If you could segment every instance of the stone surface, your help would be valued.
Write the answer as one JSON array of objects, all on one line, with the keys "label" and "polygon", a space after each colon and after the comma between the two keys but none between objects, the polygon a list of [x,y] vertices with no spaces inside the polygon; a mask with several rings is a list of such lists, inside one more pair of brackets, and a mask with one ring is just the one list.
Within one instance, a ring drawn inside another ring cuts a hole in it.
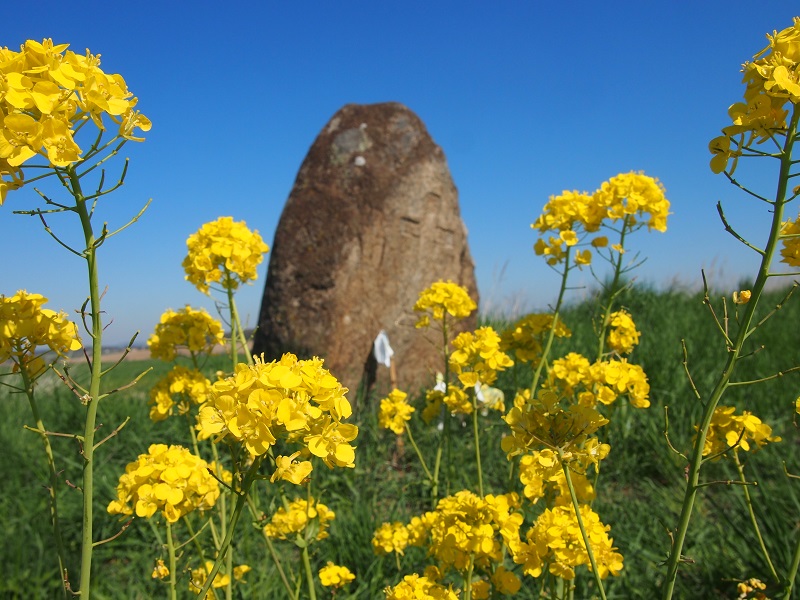
[{"label": "stone surface", "polygon": [[[394,359],[399,386],[408,392],[433,383],[436,370],[442,371],[441,334],[415,328],[416,316],[412,309],[420,292],[435,281],[448,279],[465,286],[477,304],[478,295],[465,227],[461,219],[457,193],[441,148],[434,143],[420,119],[406,107],[395,102],[369,105],[347,105],[337,112],[317,137],[304,160],[282,214],[274,239],[253,351],[271,360],[290,350],[304,357],[321,356],[332,373],[351,390],[349,397],[352,401],[361,381],[372,387],[377,372],[377,392],[389,391],[389,370],[370,361],[373,341],[381,329],[386,330],[395,353]],[[459,330],[476,328],[475,314],[464,322]]]}]

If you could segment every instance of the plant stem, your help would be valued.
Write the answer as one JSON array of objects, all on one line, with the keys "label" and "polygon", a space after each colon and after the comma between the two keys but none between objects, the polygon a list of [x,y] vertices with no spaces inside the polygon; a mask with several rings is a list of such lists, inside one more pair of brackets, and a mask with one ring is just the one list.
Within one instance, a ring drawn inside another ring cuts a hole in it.
[{"label": "plant stem", "polygon": [[569,263],[571,251],[571,247],[567,246],[565,254],[565,265],[561,280],[560,287],[553,313],[553,320],[544,346],[542,350],[542,354],[535,370],[531,385],[531,399],[535,399],[538,388],[543,368],[547,361],[555,335],[556,328],[558,324],[559,313],[565,295],[568,276],[570,270]]},{"label": "plant stem", "polygon": [[26,395],[28,399],[36,427],[41,436],[48,464],[50,479],[49,493],[50,497],[51,520],[56,546],[63,597],[66,598],[68,592],[66,584],[66,557],[58,514],[57,489],[59,482],[54,455],[51,444],[39,412],[34,393],[34,382],[23,363],[20,370]]},{"label": "plant stem", "polygon": [[310,600],[316,600],[316,595],[315,582],[312,569],[311,568],[308,545],[307,543],[302,550],[302,556],[304,568],[306,575],[307,583],[309,591],[309,596]]},{"label": "plant stem", "polygon": [[482,472],[479,431],[478,422],[478,413],[477,396],[473,395],[473,429],[475,448],[476,463],[478,476],[478,486],[480,497],[484,499],[484,492]]},{"label": "plant stem", "polygon": [[81,600],[89,600],[91,593],[91,572],[93,549],[93,492],[94,440],[99,400],[102,371],[102,342],[103,328],[100,302],[101,298],[98,281],[97,250],[91,219],[81,187],[80,180],[73,165],[63,169],[69,181],[72,194],[76,201],[75,210],[80,219],[86,246],[83,255],[87,263],[92,329],[91,333],[92,345],[91,376],[88,396],[85,398],[87,405],[82,453],[84,458],[83,481],[83,508],[80,589]]},{"label": "plant stem", "polygon": [[[601,360],[603,356],[606,333],[609,323],[611,313],[614,305],[614,301],[621,290],[617,289],[622,271],[623,254],[620,250],[616,263],[614,265],[614,272],[612,282],[609,288],[608,300],[604,309],[604,313],[601,325],[598,350],[597,355],[597,361]],[[619,247],[624,249],[624,242],[629,223],[630,215],[624,217],[622,229],[620,235]]]},{"label": "plant stem", "polygon": [[789,570],[787,574],[786,582],[783,595],[782,600],[790,600],[792,596],[792,592],[800,563],[800,536],[799,534]]},{"label": "plant stem", "polygon": [[575,511],[576,517],[591,565],[593,574],[602,600],[606,600],[606,595],[591,545],[589,537],[584,525],[580,510],[580,506],[577,497],[571,477],[568,464],[564,462],[562,449],[557,449],[560,463],[568,486],[573,507]]},{"label": "plant stem", "polygon": [[690,462],[685,493],[677,529],[674,534],[668,561],[663,600],[670,600],[673,596],[679,565],[682,560],[682,552],[698,489],[700,471],[703,463],[703,449],[713,414],[727,388],[746,338],[751,334],[750,327],[761,295],[769,277],[769,269],[779,241],[791,165],[792,150],[800,114],[794,107],[786,136],[786,140],[780,158],[780,170],[769,237],[752,292],[751,300],[746,306],[744,315],[733,346],[729,348],[727,361],[706,403],[694,445]]},{"label": "plant stem", "polygon": [[234,531],[246,501],[246,497],[256,477],[259,468],[264,456],[262,455],[254,458],[252,463],[245,476],[241,489],[238,493],[238,498],[225,534],[213,567],[206,580],[202,589],[197,596],[204,598],[212,584],[230,547]]},{"label": "plant stem", "polygon": [[422,467],[429,481],[433,482],[434,479],[421,452],[414,439],[410,428],[406,422],[405,426],[405,430],[408,435],[409,440],[417,455],[420,461]]},{"label": "plant stem", "polygon": [[743,466],[739,458],[736,447],[733,451],[734,460],[740,480],[744,485],[741,486],[745,496],[745,500],[751,522],[755,533],[759,543],[760,548],[769,568],[771,574],[775,581],[779,583],[780,579],[777,573],[767,549],[757,521],[744,472]]},{"label": "plant stem", "polygon": [[169,561],[170,589],[170,600],[176,600],[177,596],[177,592],[176,563],[175,550],[172,530],[170,521],[166,519],[166,526],[167,544]]},{"label": "plant stem", "polygon": [[[273,546],[270,537],[262,529],[262,533],[269,551],[271,557],[277,569],[282,582],[290,598],[294,597],[294,591],[289,583],[288,579],[284,571],[278,555]],[[258,510],[252,497],[248,493],[247,500],[248,506],[251,515],[254,521],[260,521],[260,516]]]}]

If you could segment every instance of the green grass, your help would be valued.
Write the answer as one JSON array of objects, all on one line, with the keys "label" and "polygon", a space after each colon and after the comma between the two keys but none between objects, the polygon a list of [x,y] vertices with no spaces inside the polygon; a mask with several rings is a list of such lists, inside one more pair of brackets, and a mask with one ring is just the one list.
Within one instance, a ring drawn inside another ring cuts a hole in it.
[{"label": "green grass", "polygon": [[[607,525],[626,563],[620,577],[606,579],[608,598],[651,598],[657,595],[669,546],[668,529],[675,526],[682,499],[685,460],[669,449],[664,438],[665,407],[669,407],[670,440],[677,449],[687,454],[701,408],[682,367],[684,339],[694,384],[701,395],[707,394],[723,364],[726,348],[700,296],[635,288],[622,301],[644,335],[631,360],[644,366],[651,385],[651,408],[642,411],[622,404],[609,411],[611,422],[600,434],[613,449],[602,465],[595,508]],[[355,469],[330,471],[321,466],[314,471],[314,484],[323,502],[336,512],[329,538],[313,547],[316,568],[329,560],[349,566],[358,577],[347,592],[340,592],[336,598],[380,599],[382,588],[424,568],[425,556],[416,549],[408,550],[398,573],[393,557],[375,558],[370,543],[374,529],[383,521],[404,520],[429,508],[422,474],[408,443],[399,469],[392,462],[396,436],[377,427],[377,396],[360,402],[353,419],[360,428]],[[33,424],[25,397],[0,388],[5,417],[0,423],[0,442],[4,450],[0,463],[0,508],[6,541],[0,552],[5,575],[0,579],[0,598],[58,598],[58,577],[50,530],[46,485],[49,478],[39,437],[22,426]],[[747,474],[760,482],[751,490],[769,549],[779,571],[787,568],[796,539],[800,500],[797,482],[785,479],[781,460],[792,473],[800,473],[797,431],[792,419],[800,382],[796,373],[756,385],[733,388],[721,402],[753,411],[785,439],[747,457]],[[719,484],[706,488],[700,497],[685,550],[688,561],[680,571],[676,598],[735,598],[735,580],[756,576],[766,581],[769,577],[748,524],[741,486]],[[148,419],[147,391],[170,367],[160,362],[123,362],[104,381],[107,390],[123,385],[149,367],[154,367],[136,386],[109,397],[100,405],[101,439],[130,415],[131,423],[99,450],[96,471],[96,540],[117,535],[121,522],[105,510],[124,467],[155,442],[189,444],[184,420],[176,418],[155,425]],[[166,595],[166,586],[149,578],[154,559],[165,555],[153,530],[146,520],[136,520],[118,539],[95,550],[95,598],[151,598]],[[800,364],[800,350],[795,333],[800,317],[800,294],[753,336],[753,350],[765,347],[741,364],[736,380],[760,379]],[[65,482],[80,486],[82,464],[75,440],[54,436],[52,440],[64,483],[58,490],[72,582],[78,582],[81,494]],[[246,585],[236,587],[238,598],[285,598],[261,536],[247,516],[240,523],[236,543],[236,561],[252,565]],[[49,431],[76,433],[82,430],[83,408],[75,395],[48,375],[37,395]],[[496,413],[484,420],[481,439],[487,490],[494,493],[520,489],[498,444],[506,429]],[[596,352],[593,329],[598,298],[568,307],[563,315],[574,336],[557,344],[554,357],[573,350],[591,357]],[[447,451],[454,467],[446,472],[450,492],[476,487],[471,429],[465,426]],[[719,461],[708,465],[703,478],[724,481],[737,477],[732,465]],[[530,372],[520,365],[499,380],[510,403],[514,381],[529,382]],[[412,422],[417,442],[431,456],[435,438],[416,416]],[[592,598],[593,582],[584,570],[574,598]],[[276,502],[263,483],[258,488],[258,503],[265,510]],[[525,577],[520,599],[537,598],[538,584]],[[784,293],[772,292],[763,300],[761,317],[779,302]],[[296,565],[299,554],[290,544],[276,543],[290,563]],[[209,374],[226,364],[221,356],[208,366]],[[188,596],[185,572],[181,570],[180,594]]]}]

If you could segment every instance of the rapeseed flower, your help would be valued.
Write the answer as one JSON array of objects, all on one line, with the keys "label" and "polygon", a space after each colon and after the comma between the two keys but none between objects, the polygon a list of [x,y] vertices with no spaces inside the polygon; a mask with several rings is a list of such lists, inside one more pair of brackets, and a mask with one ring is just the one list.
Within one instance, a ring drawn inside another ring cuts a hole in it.
[{"label": "rapeseed flower", "polygon": [[639,342],[641,334],[636,328],[635,324],[630,314],[624,310],[620,310],[612,313],[609,317],[609,330],[607,339],[609,347],[614,351],[621,355],[631,353],[633,349]]},{"label": "rapeseed flower", "polygon": [[257,231],[248,229],[244,221],[235,222],[232,217],[221,217],[216,220],[205,224],[187,239],[188,253],[182,264],[186,273],[186,279],[204,294],[209,294],[209,284],[215,284],[226,290],[236,290],[240,285],[257,279],[257,268],[263,260],[263,255],[270,250]]},{"label": "rapeseed flower", "polygon": [[429,326],[431,317],[437,322],[444,323],[447,315],[455,319],[462,319],[467,317],[478,307],[470,297],[466,288],[451,281],[437,281],[421,292],[419,298],[412,309],[416,312],[422,313],[416,325],[417,328]]},{"label": "rapeseed flower", "polygon": [[217,347],[224,345],[224,335],[222,325],[218,320],[214,318],[203,308],[195,309],[187,305],[183,308],[176,311],[169,309],[162,314],[159,322],[147,342],[152,358],[169,362],[175,359],[180,349],[186,348],[191,355],[211,354]]},{"label": "rapeseed flower", "polygon": [[173,523],[194,510],[206,510],[214,506],[220,494],[218,482],[208,472],[208,463],[181,446],[160,444],[152,444],[146,453],[140,455],[136,461],[129,463],[117,486],[117,499],[111,502],[107,509],[110,514],[134,515],[149,519],[159,510],[169,522]]},{"label": "rapeseed flower", "polygon": [[447,588],[431,580],[426,577],[422,577],[417,574],[412,574],[404,577],[403,581],[393,587],[389,587],[385,588],[384,592],[386,600],[458,600],[458,597],[451,587]]},{"label": "rapeseed flower", "polygon": [[281,506],[272,517],[269,523],[263,528],[264,534],[271,538],[286,540],[291,539],[294,535],[303,531],[313,520],[316,524],[317,532],[315,539],[320,540],[327,538],[328,534],[329,523],[335,518],[335,513],[325,505],[312,499],[298,498],[289,503],[288,509]]},{"label": "rapeseed flower", "polygon": [[45,368],[42,351],[37,354],[38,349],[45,347],[60,356],[82,348],[76,325],[67,319],[66,313],[43,308],[48,299],[39,294],[30,294],[20,289],[15,295],[9,297],[0,295],[0,363],[11,360],[15,371],[23,367],[32,375],[40,374]]},{"label": "rapeseed flower", "polygon": [[406,424],[410,419],[412,414],[415,410],[407,401],[407,394],[398,389],[394,389],[387,397],[381,400],[379,416],[379,424],[381,428],[391,429],[396,435],[401,435],[405,432]]},{"label": "rapeseed flower", "polygon": [[77,132],[89,118],[102,133],[107,129],[106,118],[118,126],[117,136],[128,140],[142,141],[134,135],[134,129],[149,131],[152,123],[134,108],[138,103],[120,74],[106,74],[100,67],[100,55],[80,55],[68,50],[68,44],[54,44],[50,38],[39,42],[28,39],[17,52],[5,47],[0,48],[0,129],[0,206],[9,190],[20,188],[24,184],[23,166],[36,156],[42,158],[52,167],[67,167],[84,159],[83,151],[74,139]]},{"label": "rapeseed flower", "polygon": [[464,388],[474,388],[478,383],[490,385],[496,381],[498,372],[513,366],[513,361],[505,353],[500,350],[500,337],[490,326],[484,326],[473,332],[464,332],[460,334],[451,342],[454,349],[449,358],[449,366],[456,375]]},{"label": "rapeseed flower", "polygon": [[345,566],[339,566],[328,560],[327,565],[319,570],[319,576],[321,585],[325,587],[340,588],[350,583],[355,579],[355,575]]},{"label": "rapeseed flower", "polygon": [[[513,352],[517,361],[535,363],[540,360],[544,337],[553,328],[554,315],[546,313],[529,314],[520,319],[501,334],[501,340],[500,349],[505,352]],[[573,334],[560,318],[556,325],[554,333],[555,337],[569,337]]]},{"label": "rapeseed flower", "polygon": [[352,407],[345,397],[347,391],[330,372],[323,368],[322,359],[298,360],[295,355],[287,353],[280,360],[267,363],[258,356],[254,365],[240,363],[232,376],[218,381],[211,386],[208,401],[201,407],[198,418],[198,439],[212,438],[220,439],[226,436],[243,444],[252,456],[264,455],[280,438],[291,444],[300,444],[329,467],[354,467],[355,449],[350,444],[358,434],[358,427],[342,422],[352,414]]},{"label": "rapeseed flower", "polygon": [[703,450],[703,456],[714,455],[718,459],[721,455],[732,449],[735,453],[740,449],[744,451],[757,450],[768,443],[781,441],[780,436],[772,436],[772,428],[750,412],[744,410],[741,415],[735,415],[736,407],[728,406],[718,406],[715,410],[710,423]]},{"label": "rapeseed flower", "polygon": [[178,414],[183,415],[188,414],[191,405],[200,405],[206,401],[212,383],[199,371],[176,365],[168,374],[154,385],[150,392],[150,419],[155,422],[164,420],[174,413],[176,409]]}]

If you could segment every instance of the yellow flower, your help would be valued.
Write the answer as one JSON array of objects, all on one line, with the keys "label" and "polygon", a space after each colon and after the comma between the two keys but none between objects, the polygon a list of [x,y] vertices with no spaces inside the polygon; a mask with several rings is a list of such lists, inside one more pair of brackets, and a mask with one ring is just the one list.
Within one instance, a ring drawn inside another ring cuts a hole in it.
[{"label": "yellow flower", "polygon": [[714,411],[705,441],[703,452],[703,456],[714,455],[716,460],[723,454],[732,449],[735,453],[740,449],[744,451],[750,451],[752,442],[753,452],[768,443],[781,441],[780,436],[772,436],[772,428],[750,412],[745,410],[741,415],[735,415],[735,407],[727,406],[718,406]]},{"label": "yellow flower", "polygon": [[158,559],[152,573],[152,579],[163,579],[169,576],[169,570],[162,559]]},{"label": "yellow flower", "polygon": [[402,555],[409,542],[409,530],[400,522],[387,523],[387,522],[382,524],[374,533],[372,541],[372,545],[375,553],[379,555],[385,555],[394,552]]},{"label": "yellow flower", "polygon": [[624,310],[620,310],[611,314],[609,318],[609,323],[608,344],[611,349],[619,354],[629,354],[638,343],[641,334],[636,328],[633,320],[630,314]]},{"label": "yellow flower", "polygon": [[43,357],[45,353],[37,350],[45,347],[60,356],[82,348],[76,325],[67,319],[66,313],[58,313],[42,307],[48,299],[39,294],[30,294],[20,289],[14,296],[8,297],[0,295],[0,364],[10,359],[14,364],[14,371],[25,368],[31,376],[39,375],[45,367]]},{"label": "yellow flower", "polygon": [[458,600],[458,596],[453,592],[452,588],[447,588],[425,577],[421,577],[415,574],[405,576],[402,582],[393,587],[387,587],[384,591],[386,600]]},{"label": "yellow flower", "polygon": [[469,296],[467,289],[450,281],[439,281],[434,283],[428,288],[422,291],[412,310],[422,313],[415,327],[429,327],[431,317],[442,324],[448,314],[455,319],[464,319],[478,307]]},{"label": "yellow flower", "polygon": [[[505,331],[501,335],[500,349],[506,352],[513,351],[516,359],[522,362],[535,362],[539,360],[545,335],[552,329],[553,321],[553,314],[529,314],[520,319]],[[572,333],[560,318],[554,332],[555,337],[570,337]]]},{"label": "yellow flower", "polygon": [[[589,564],[589,558],[583,542],[574,507],[570,504],[547,509],[538,517],[534,527],[528,531],[526,538],[513,553],[515,563],[523,565],[523,573],[538,578],[542,573],[544,566],[549,565],[549,573],[571,581],[575,576],[575,567]],[[608,537],[609,526],[604,525],[600,522],[599,517],[587,504],[580,507],[582,521],[587,532],[598,568],[598,575],[604,580],[609,574],[617,576],[623,567],[623,558],[613,546],[613,540]]]},{"label": "yellow flower", "polygon": [[191,370],[177,364],[166,376],[156,383],[150,392],[150,418],[155,422],[161,421],[172,415],[176,406],[178,414],[184,415],[188,413],[190,405],[199,405],[205,402],[211,386],[211,382],[197,370]]},{"label": "yellow flower", "polygon": [[405,432],[406,422],[410,420],[412,414],[416,409],[407,403],[407,394],[398,389],[394,389],[387,397],[381,400],[379,416],[379,424],[381,428],[391,429],[396,435],[401,435]]},{"label": "yellow flower", "polygon": [[500,348],[501,337],[490,326],[484,326],[473,332],[464,332],[460,334],[452,341],[452,345],[455,349],[449,359],[450,367],[458,377],[464,388],[473,388],[478,383],[490,385],[496,381],[498,372],[513,366],[513,362]]},{"label": "yellow flower", "polygon": [[205,224],[187,239],[188,253],[182,264],[186,274],[186,279],[202,292],[209,295],[209,284],[217,284],[226,290],[236,290],[240,285],[257,279],[257,268],[263,260],[263,255],[268,252],[269,248],[257,231],[248,230],[245,221],[235,222],[232,217],[221,217],[216,220]]},{"label": "yellow flower", "polygon": [[[18,187],[23,180],[21,167],[37,156],[44,157],[48,166],[67,167],[87,158],[74,139],[75,134],[90,119],[102,133],[105,129],[104,117],[125,128],[124,138],[139,141],[143,140],[132,135],[133,129],[150,130],[150,121],[133,109],[138,101],[128,89],[121,75],[107,74],[100,68],[99,55],[78,55],[68,50],[68,44],[54,45],[51,39],[41,41],[27,40],[18,52],[0,47],[0,166],[0,205],[8,190]],[[105,146],[94,142],[92,153]]]},{"label": "yellow flower", "polygon": [[[214,565],[213,561],[206,560],[204,566],[190,570],[189,590],[196,594],[200,593]],[[218,597],[213,590],[226,587],[230,584],[231,580],[230,576],[218,571],[206,596],[206,600],[214,600]],[[247,565],[240,565],[233,568],[234,580],[244,582],[242,578],[251,568]]]},{"label": "yellow flower", "polygon": [[276,469],[270,479],[273,483],[279,479],[288,481],[296,485],[300,485],[307,479],[313,468],[310,461],[303,461],[295,464],[294,460],[301,454],[301,450],[289,456],[277,456],[275,459]]},{"label": "yellow flower", "polygon": [[111,514],[134,515],[145,518],[151,518],[159,509],[169,522],[173,523],[193,510],[206,510],[215,505],[220,493],[218,482],[208,472],[208,464],[185,448],[176,445],[152,444],[147,453],[139,456],[137,461],[129,463],[116,488],[117,498],[109,504],[107,510]]},{"label": "yellow flower", "polygon": [[310,502],[302,498],[292,500],[287,509],[282,507],[277,510],[268,524],[263,528],[264,534],[271,538],[286,540],[291,538],[295,534],[303,531],[312,521],[316,521],[318,531],[315,540],[327,539],[329,523],[335,518],[335,513],[325,505],[311,498]]},{"label": "yellow flower", "polygon": [[182,309],[175,311],[169,309],[163,313],[153,333],[147,342],[152,358],[167,361],[173,361],[181,348],[186,348],[191,355],[210,354],[215,348],[224,344],[224,335],[221,323],[209,315],[205,308],[194,309],[187,305]]},{"label": "yellow flower", "polygon": [[742,290],[738,292],[733,292],[733,300],[735,304],[741,305],[746,304],[750,301],[752,294],[750,290]]},{"label": "yellow flower", "polygon": [[321,586],[328,587],[339,588],[350,583],[355,579],[355,576],[347,567],[336,565],[329,560],[326,565],[319,570],[319,575]]}]

